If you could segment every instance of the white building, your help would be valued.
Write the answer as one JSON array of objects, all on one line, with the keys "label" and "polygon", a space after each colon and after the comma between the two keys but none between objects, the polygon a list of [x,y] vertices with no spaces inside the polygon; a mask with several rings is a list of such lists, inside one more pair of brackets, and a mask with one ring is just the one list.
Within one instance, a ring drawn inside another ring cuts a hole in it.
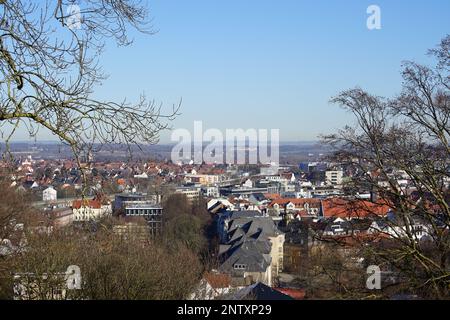
[{"label": "white building", "polygon": [[243,184],[242,186],[245,188],[253,188],[253,183],[251,179],[247,179]]},{"label": "white building", "polygon": [[296,191],[296,185],[288,183],[289,184],[286,184],[282,185],[281,190],[281,192],[292,192],[292,193]]},{"label": "white building", "polygon": [[268,166],[264,166],[260,167],[260,175],[264,175],[262,176],[269,175],[277,175],[279,170],[279,166],[275,164],[272,164]]},{"label": "white building", "polygon": [[145,173],[134,175],[134,178],[141,179],[147,179],[148,177],[147,173],[143,172]]},{"label": "white building", "polygon": [[77,200],[73,201],[72,207],[73,215],[73,221],[85,221],[96,220],[103,217],[108,216],[112,214],[112,209],[111,204],[104,204],[98,200],[92,199],[94,200]]},{"label": "white building", "polygon": [[42,200],[45,201],[56,201],[57,199],[57,191],[52,187],[54,186],[49,186],[49,187],[44,190],[43,189]]},{"label": "white building", "polygon": [[216,198],[220,196],[220,194],[219,187],[217,186],[208,186],[204,188],[203,187],[204,194],[207,196],[205,197]]},{"label": "white building", "polygon": [[179,187],[174,191],[177,193],[186,195],[187,199],[190,201],[194,201],[198,200],[201,194],[201,188],[199,187]]},{"label": "white building", "polygon": [[381,233],[397,239],[402,238],[407,238],[410,234],[415,241],[419,241],[425,237],[432,238],[431,226],[427,223],[418,219],[410,218],[408,223],[406,226],[401,219],[397,219],[391,212],[389,219],[389,213],[387,219],[382,220],[374,221],[369,228],[368,234]]}]

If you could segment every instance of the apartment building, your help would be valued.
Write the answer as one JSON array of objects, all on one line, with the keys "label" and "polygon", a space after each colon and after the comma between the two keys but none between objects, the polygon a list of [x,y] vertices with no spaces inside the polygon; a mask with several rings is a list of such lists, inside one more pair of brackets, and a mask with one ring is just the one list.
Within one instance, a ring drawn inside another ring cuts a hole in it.
[{"label": "apartment building", "polygon": [[343,176],[343,171],[341,170],[329,170],[325,171],[325,177],[326,183],[336,185],[340,185],[342,184]]}]

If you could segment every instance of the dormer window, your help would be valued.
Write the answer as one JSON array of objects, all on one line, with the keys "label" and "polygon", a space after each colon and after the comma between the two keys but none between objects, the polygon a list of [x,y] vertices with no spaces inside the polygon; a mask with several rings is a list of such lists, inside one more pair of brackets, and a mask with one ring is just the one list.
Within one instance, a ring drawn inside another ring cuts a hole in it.
[{"label": "dormer window", "polygon": [[246,269],[246,265],[244,264],[234,264],[234,269],[237,270],[244,270]]}]

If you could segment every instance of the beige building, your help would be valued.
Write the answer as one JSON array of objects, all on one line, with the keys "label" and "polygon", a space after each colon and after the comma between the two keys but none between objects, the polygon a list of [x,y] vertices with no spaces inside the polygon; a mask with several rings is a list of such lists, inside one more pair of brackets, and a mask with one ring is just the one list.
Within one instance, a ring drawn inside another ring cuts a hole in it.
[{"label": "beige building", "polygon": [[193,183],[202,185],[206,186],[209,185],[213,185],[219,183],[222,179],[220,175],[197,174],[196,174],[189,174],[185,176],[185,181],[189,183]]},{"label": "beige building", "polygon": [[276,277],[279,273],[283,271],[283,255],[284,249],[285,235],[282,233],[279,234],[274,236],[270,236],[268,237],[271,243],[271,250],[270,254],[271,258],[271,263],[272,275]]},{"label": "beige building", "polygon": [[326,183],[336,185],[341,185],[342,183],[343,175],[343,171],[341,170],[327,170],[325,173],[325,177]]},{"label": "beige building", "polygon": [[194,201],[198,199],[199,199],[201,192],[201,188],[195,187],[180,187],[176,189],[175,192],[178,193],[186,195],[187,199],[190,201]]},{"label": "beige building", "polygon": [[92,200],[77,200],[73,201],[72,205],[73,217],[73,221],[85,221],[96,220],[103,217],[112,215],[112,209],[111,204],[107,203],[103,203],[98,200],[94,199]]}]

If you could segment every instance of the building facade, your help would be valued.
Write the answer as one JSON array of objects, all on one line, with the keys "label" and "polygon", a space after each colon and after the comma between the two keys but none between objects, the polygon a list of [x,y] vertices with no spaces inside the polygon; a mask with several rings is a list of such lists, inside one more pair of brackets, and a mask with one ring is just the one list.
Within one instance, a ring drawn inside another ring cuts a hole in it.
[{"label": "building facade", "polygon": [[141,217],[145,219],[149,228],[150,235],[154,236],[162,232],[163,216],[163,209],[162,207],[151,202],[143,201],[127,201],[123,203],[124,213],[125,217]]}]

